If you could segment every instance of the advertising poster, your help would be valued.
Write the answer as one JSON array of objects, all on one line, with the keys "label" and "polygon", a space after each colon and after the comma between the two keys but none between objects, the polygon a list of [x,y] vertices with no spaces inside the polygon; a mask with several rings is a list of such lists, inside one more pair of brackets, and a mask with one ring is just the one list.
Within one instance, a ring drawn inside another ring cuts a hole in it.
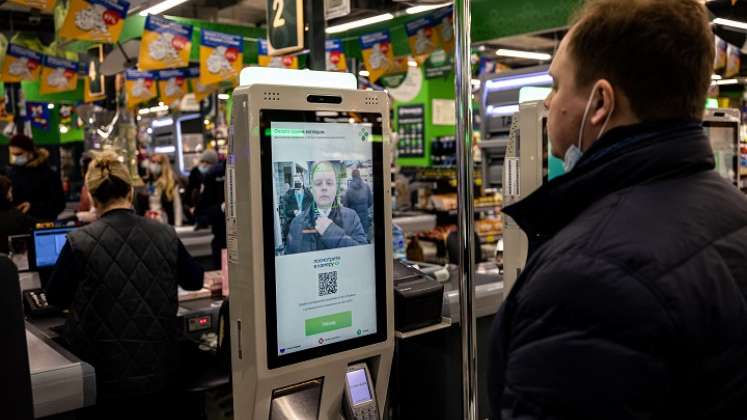
[{"label": "advertising poster", "polygon": [[5,58],[3,61],[2,82],[15,83],[22,81],[33,81],[38,79],[41,70],[42,58],[42,54],[36,52],[32,50],[11,43],[8,47]]},{"label": "advertising poster", "polygon": [[49,126],[50,113],[48,107],[48,103],[34,102],[26,102],[26,112],[27,118],[30,122],[32,127],[38,128],[43,130],[47,130]]},{"label": "advertising poster", "polygon": [[338,39],[330,39],[325,42],[326,58],[326,71],[333,71],[346,72],[348,69],[345,55],[343,50],[341,41]]},{"label": "advertising poster", "polygon": [[453,55],[455,47],[453,16],[453,6],[439,9],[432,15],[433,27],[436,32],[437,32],[441,46],[449,55]]},{"label": "advertising poster", "polygon": [[200,102],[210,95],[216,92],[219,88],[219,84],[217,83],[209,85],[205,85],[200,82],[200,67],[190,67],[188,70],[188,76],[191,87],[191,91],[195,94],[196,101]]},{"label": "advertising poster", "polygon": [[715,45],[714,70],[720,70],[726,68],[727,56],[727,42],[719,37],[714,35]]},{"label": "advertising poster", "polygon": [[270,56],[268,50],[268,44],[266,40],[260,38],[258,45],[259,50],[258,61],[259,66],[264,67],[294,69],[298,69],[299,65],[297,56]]},{"label": "advertising poster", "polygon": [[341,124],[277,122],[271,124],[273,189],[273,207],[275,230],[275,288],[283,293],[276,293],[277,335],[277,357],[376,333],[376,288],[375,247],[373,240],[375,213],[372,205],[374,201],[373,137],[368,124]]},{"label": "advertising poster", "polygon": [[129,8],[129,3],[123,0],[71,0],[66,17],[59,31],[59,35],[63,38],[98,42],[114,43],[118,41],[124,25],[124,20],[127,16],[127,12]]},{"label": "advertising poster", "polygon": [[423,17],[409,22],[404,26],[408,37],[408,41],[412,54],[419,63],[424,62],[428,55],[440,48],[440,42],[436,32],[432,27],[433,25],[430,17]]},{"label": "advertising poster", "polygon": [[0,122],[7,123],[11,123],[14,119],[14,115],[8,111],[8,101],[7,94],[0,97]]},{"label": "advertising poster", "polygon": [[232,35],[206,30],[201,30],[200,59],[200,83],[206,86],[224,81],[231,81],[237,78],[243,66],[243,41],[241,36]]},{"label": "advertising poster", "polygon": [[188,71],[181,69],[172,69],[168,70],[162,70],[157,73],[159,96],[160,100],[169,106],[173,106],[177,102],[187,93],[187,81]]},{"label": "advertising poster", "polygon": [[40,93],[46,94],[70,91],[77,89],[78,75],[78,63],[67,59],[45,55],[42,61],[42,65],[40,89]]},{"label": "advertising poster", "polygon": [[187,67],[189,63],[191,48],[191,43],[193,27],[189,25],[183,25],[158,16],[150,15],[146,19],[139,54],[138,67],[140,71]]},{"label": "advertising poster", "polygon": [[741,53],[739,48],[733,45],[728,44],[727,51],[727,59],[726,68],[724,72],[724,77],[731,77],[739,74],[741,63]]},{"label": "advertising poster", "polygon": [[444,50],[437,50],[431,54],[425,62],[425,75],[426,79],[431,79],[445,77],[451,73],[453,66],[452,55],[448,55]]},{"label": "advertising poster", "polygon": [[394,58],[385,75],[380,78],[380,82],[384,87],[391,88],[399,87],[404,81],[409,71],[409,56],[400,56]]},{"label": "advertising poster", "polygon": [[389,71],[394,59],[393,51],[388,30],[364,35],[360,37],[360,42],[364,64],[369,73],[369,79],[375,83],[378,79]]},{"label": "advertising poster", "polygon": [[9,3],[15,4],[31,8],[40,10],[44,12],[52,12],[56,4],[56,0],[9,0]]},{"label": "advertising poster", "polygon": [[141,103],[146,102],[156,97],[156,91],[155,74],[151,72],[143,72],[131,69],[127,69],[125,73],[125,82],[127,101],[127,107],[131,108]]}]

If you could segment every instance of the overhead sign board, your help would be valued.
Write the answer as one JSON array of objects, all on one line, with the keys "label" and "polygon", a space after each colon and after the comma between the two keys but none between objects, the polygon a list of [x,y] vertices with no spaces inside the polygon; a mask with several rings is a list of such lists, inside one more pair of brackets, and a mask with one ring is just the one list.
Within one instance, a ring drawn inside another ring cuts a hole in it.
[{"label": "overhead sign board", "polygon": [[268,22],[268,48],[270,56],[281,55],[301,51],[304,47],[304,23],[303,0],[267,0]]}]

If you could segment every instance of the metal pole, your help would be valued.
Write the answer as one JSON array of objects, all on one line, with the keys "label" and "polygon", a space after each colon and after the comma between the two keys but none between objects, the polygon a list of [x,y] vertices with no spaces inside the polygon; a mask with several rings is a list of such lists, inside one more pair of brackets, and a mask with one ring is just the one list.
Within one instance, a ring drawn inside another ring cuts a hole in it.
[{"label": "metal pole", "polygon": [[456,45],[455,49],[456,125],[456,157],[458,194],[458,237],[460,245],[459,271],[461,336],[462,340],[462,388],[463,418],[467,420],[475,420],[477,415],[476,410],[477,393],[476,370],[476,345],[475,322],[473,307],[474,295],[474,219],[472,138],[471,59],[471,47],[470,32],[471,28],[470,7],[470,0],[454,0],[454,14]]},{"label": "metal pole", "polygon": [[309,50],[308,65],[309,69],[313,70],[322,71],[326,71],[326,61],[325,44],[326,34],[325,5],[324,0],[306,0],[304,4],[307,26],[306,37],[307,35],[306,45]]}]

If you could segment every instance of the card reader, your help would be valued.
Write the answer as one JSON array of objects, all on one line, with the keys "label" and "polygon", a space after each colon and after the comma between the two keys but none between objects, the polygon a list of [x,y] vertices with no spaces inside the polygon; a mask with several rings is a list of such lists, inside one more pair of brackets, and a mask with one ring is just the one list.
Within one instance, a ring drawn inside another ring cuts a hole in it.
[{"label": "card reader", "polygon": [[346,374],[344,400],[345,412],[348,420],[378,420],[379,416],[375,393],[369,370],[365,363],[358,363],[348,367]]}]

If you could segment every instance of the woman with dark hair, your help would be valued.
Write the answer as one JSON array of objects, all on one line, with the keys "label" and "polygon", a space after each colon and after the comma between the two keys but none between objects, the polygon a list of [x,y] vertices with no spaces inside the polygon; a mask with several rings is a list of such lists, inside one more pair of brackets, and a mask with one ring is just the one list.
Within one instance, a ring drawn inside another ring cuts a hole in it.
[{"label": "woman with dark hair", "polygon": [[203,270],[190,256],[172,228],[165,224],[136,215],[131,207],[132,187],[128,170],[115,154],[107,151],[94,157],[86,176],[86,184],[99,215],[98,220],[69,234],[48,284],[47,294],[50,304],[70,309],[70,316],[66,323],[64,337],[75,354],[96,369],[97,404],[93,418],[135,418],[140,415],[151,414],[154,407],[169,407],[164,402],[176,386],[178,363],[177,330],[177,286],[190,290],[199,290],[203,284]]},{"label": "woman with dark hair", "polygon": [[368,238],[358,216],[355,211],[342,206],[340,202],[340,185],[335,164],[328,161],[321,161],[313,164],[310,170],[311,192],[313,199],[311,205],[293,219],[290,225],[288,233],[285,254],[290,254],[368,244]]},{"label": "woman with dark hair", "polygon": [[35,220],[30,216],[21,212],[20,210],[13,206],[12,185],[11,181],[8,177],[0,176],[0,253],[8,253],[9,249],[8,238],[9,236],[26,234],[30,233],[34,226]]}]

